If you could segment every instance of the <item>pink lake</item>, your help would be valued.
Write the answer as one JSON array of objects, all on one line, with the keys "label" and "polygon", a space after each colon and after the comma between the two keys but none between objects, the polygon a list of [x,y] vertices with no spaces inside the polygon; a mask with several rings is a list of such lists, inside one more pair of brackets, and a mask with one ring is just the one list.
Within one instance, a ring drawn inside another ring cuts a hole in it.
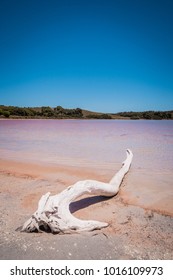
[{"label": "pink lake", "polygon": [[0,159],[39,163],[51,165],[64,165],[91,168],[97,168],[101,173],[105,169],[107,173],[111,174],[117,171],[120,167],[122,162],[125,158],[125,151],[128,147],[133,151],[134,157],[131,169],[126,180],[126,187],[122,189],[121,195],[125,201],[128,200],[128,203],[134,204],[155,210],[160,210],[168,214],[173,214],[173,121],[131,120],[0,120]]}]

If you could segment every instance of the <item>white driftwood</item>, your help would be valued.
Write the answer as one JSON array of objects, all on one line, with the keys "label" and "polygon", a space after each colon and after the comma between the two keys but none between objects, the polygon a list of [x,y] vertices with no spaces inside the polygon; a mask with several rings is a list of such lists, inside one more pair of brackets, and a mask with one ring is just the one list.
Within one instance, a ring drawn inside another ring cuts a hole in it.
[{"label": "white driftwood", "polygon": [[42,196],[38,204],[38,209],[32,216],[29,220],[27,220],[23,226],[22,231],[28,232],[32,232],[36,230],[40,232],[42,228],[46,229],[50,229],[52,233],[65,233],[86,231],[90,231],[96,229],[100,229],[108,226],[108,223],[91,220],[82,220],[77,218],[72,215],[69,209],[69,204],[77,198],[86,193],[94,195],[99,195],[109,197],[116,195],[118,192],[122,181],[125,175],[129,170],[132,161],[133,155],[131,151],[127,149],[127,158],[123,163],[121,168],[114,176],[109,183],[100,182],[95,180],[88,180],[80,181],[69,187],[57,195],[51,196],[49,192]]}]

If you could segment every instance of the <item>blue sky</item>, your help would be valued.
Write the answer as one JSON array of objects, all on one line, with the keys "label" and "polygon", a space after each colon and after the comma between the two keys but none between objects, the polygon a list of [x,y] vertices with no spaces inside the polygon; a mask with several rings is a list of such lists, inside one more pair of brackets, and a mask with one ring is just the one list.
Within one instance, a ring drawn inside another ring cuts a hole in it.
[{"label": "blue sky", "polygon": [[64,0],[30,0],[26,1],[20,0],[0,0],[0,104],[20,106],[50,106],[54,107],[58,105],[69,108],[79,107],[96,111],[109,112],[155,110],[173,110],[173,1],[163,0]]}]

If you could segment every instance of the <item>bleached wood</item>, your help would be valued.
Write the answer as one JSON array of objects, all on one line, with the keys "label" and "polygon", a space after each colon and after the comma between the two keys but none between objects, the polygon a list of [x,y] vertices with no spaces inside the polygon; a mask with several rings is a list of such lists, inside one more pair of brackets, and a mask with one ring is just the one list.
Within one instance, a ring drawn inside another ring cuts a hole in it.
[{"label": "bleached wood", "polygon": [[29,220],[27,220],[23,226],[22,231],[31,232],[37,230],[40,232],[42,228],[46,229],[50,229],[54,233],[68,233],[76,231],[78,232],[85,231],[90,231],[96,229],[100,229],[108,226],[108,223],[91,220],[82,220],[77,218],[72,215],[69,209],[70,203],[82,195],[86,194],[99,195],[108,197],[115,196],[118,192],[123,179],[125,175],[129,170],[132,160],[133,156],[132,152],[128,148],[126,160],[123,163],[121,168],[112,178],[109,183],[106,183],[94,180],[89,180],[79,181],[73,185],[70,186],[66,189],[57,195],[51,196],[49,192],[42,196],[39,202],[37,211],[33,214]]}]

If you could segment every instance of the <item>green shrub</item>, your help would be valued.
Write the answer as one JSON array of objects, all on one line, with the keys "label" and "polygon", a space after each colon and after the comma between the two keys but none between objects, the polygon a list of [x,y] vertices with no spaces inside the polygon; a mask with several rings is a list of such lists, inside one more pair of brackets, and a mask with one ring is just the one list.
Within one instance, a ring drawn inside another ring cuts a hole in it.
[{"label": "green shrub", "polygon": [[8,111],[4,111],[3,113],[4,117],[9,118],[10,114],[10,112]]}]

